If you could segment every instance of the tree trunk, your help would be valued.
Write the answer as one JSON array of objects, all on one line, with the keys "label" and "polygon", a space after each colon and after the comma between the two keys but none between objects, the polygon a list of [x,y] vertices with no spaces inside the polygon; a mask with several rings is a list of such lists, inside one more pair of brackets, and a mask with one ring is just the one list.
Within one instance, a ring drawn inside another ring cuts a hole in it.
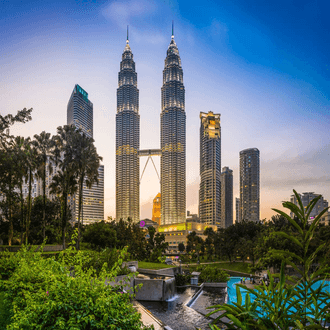
[{"label": "tree trunk", "polygon": [[66,247],[65,236],[66,228],[67,206],[67,196],[68,195],[64,194],[63,199],[64,199],[63,203],[64,205],[62,215],[62,239],[63,249],[64,251]]},{"label": "tree trunk", "polygon": [[78,211],[78,236],[77,240],[76,249],[78,250],[80,249],[80,245],[81,227],[80,219],[82,204],[82,197],[83,183],[84,177],[83,174],[79,181],[79,194]]},{"label": "tree trunk", "polygon": [[12,176],[11,171],[10,169],[9,176],[9,185],[8,204],[8,215],[9,225],[8,240],[8,244],[10,247],[12,243],[13,233],[13,228],[12,209]]},{"label": "tree trunk", "polygon": [[29,228],[31,216],[31,201],[32,183],[32,170],[30,167],[29,172],[29,182],[28,199],[27,212],[27,216],[25,225],[26,225],[25,243],[26,244],[28,244]]},{"label": "tree trunk", "polygon": [[43,184],[43,240],[45,240],[45,217],[46,199],[46,159],[44,159],[44,163]]},{"label": "tree trunk", "polygon": [[20,182],[20,192],[21,208],[21,225],[20,223],[21,229],[21,245],[23,244],[23,240],[24,224],[24,207],[23,190],[23,185],[21,180]]}]

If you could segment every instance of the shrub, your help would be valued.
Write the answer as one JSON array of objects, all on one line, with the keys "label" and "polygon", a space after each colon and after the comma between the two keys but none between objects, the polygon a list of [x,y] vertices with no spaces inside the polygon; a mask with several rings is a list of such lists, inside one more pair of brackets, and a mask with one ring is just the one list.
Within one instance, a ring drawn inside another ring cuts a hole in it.
[{"label": "shrub", "polygon": [[190,283],[191,275],[181,274],[176,274],[175,276],[176,286],[183,286]]},{"label": "shrub", "polygon": [[[105,285],[106,280],[117,275],[126,251],[121,252],[111,271],[107,271],[107,266],[103,265],[98,273],[91,267],[86,267],[86,262],[90,261],[90,257],[81,251],[76,252],[74,248],[70,248],[65,252],[61,252],[57,261],[53,258],[43,258],[40,253],[29,252],[25,246],[16,256],[19,260],[19,265],[5,284],[5,302],[11,312],[10,324],[6,326],[8,330],[25,329],[69,329],[73,330],[84,329],[141,329],[143,325],[140,319],[140,314],[135,311],[131,303],[131,295],[120,292],[119,288]],[[70,271],[74,264],[74,272]]]},{"label": "shrub", "polygon": [[207,265],[206,267],[202,265],[201,265],[197,267],[197,271],[202,273],[200,275],[200,280],[203,282],[226,282],[229,280],[229,276],[226,271],[223,270],[211,265]]}]

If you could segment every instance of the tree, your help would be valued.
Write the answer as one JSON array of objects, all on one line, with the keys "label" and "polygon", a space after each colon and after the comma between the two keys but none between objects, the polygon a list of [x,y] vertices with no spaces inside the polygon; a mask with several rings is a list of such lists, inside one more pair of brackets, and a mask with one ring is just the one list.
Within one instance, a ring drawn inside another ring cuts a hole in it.
[{"label": "tree", "polygon": [[51,134],[43,131],[39,135],[35,134],[34,136],[35,140],[32,141],[32,145],[33,144],[37,153],[37,165],[38,163],[37,172],[37,176],[41,179],[42,183],[43,208],[42,221],[42,229],[43,239],[45,239],[46,215],[46,175],[47,169],[50,176],[52,172],[52,166],[51,162],[52,162],[51,150],[54,144],[54,140],[51,139]]},{"label": "tree", "polygon": [[102,221],[95,223],[87,226],[83,235],[83,241],[91,244],[93,248],[97,249],[112,248],[116,247],[117,241],[117,235],[116,231],[111,224]]},{"label": "tree", "polygon": [[60,170],[54,175],[52,183],[50,185],[51,193],[57,194],[59,196],[61,203],[61,215],[62,237],[63,248],[65,249],[65,236],[68,219],[68,197],[76,192],[77,188],[76,173],[75,174],[76,168],[74,161],[74,136],[77,132],[73,125],[65,125],[65,126],[57,128],[57,134],[54,138],[54,148],[53,152],[55,165],[58,165]]},{"label": "tree", "polygon": [[185,251],[185,246],[183,242],[181,242],[178,244],[178,248],[181,254],[182,253]]},{"label": "tree", "polygon": [[77,130],[74,136],[74,146],[75,150],[74,157],[74,162],[76,167],[76,171],[78,186],[78,233],[77,248],[79,251],[80,245],[80,239],[81,233],[80,222],[82,205],[83,191],[84,183],[89,190],[95,182],[98,184],[98,170],[102,157],[99,156],[94,145],[94,140],[84,134],[81,130]]}]

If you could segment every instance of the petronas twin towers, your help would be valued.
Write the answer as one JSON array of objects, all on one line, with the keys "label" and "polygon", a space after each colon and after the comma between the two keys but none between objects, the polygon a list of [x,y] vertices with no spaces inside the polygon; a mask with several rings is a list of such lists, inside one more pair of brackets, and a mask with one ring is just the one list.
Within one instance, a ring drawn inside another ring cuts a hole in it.
[{"label": "petronas twin towers", "polygon": [[[155,150],[161,157],[161,224],[167,224],[185,222],[186,204],[186,125],[185,102],[185,91],[183,83],[183,73],[178,49],[172,31],[172,37],[167,52],[163,74],[163,85],[161,91],[161,125],[160,150]],[[139,221],[139,176],[140,172],[139,165],[139,154],[140,150],[139,137],[140,118],[139,113],[139,91],[137,87],[137,75],[131,49],[127,38],[126,46],[123,53],[118,78],[116,126],[116,219],[125,219],[130,218],[135,222]]]}]

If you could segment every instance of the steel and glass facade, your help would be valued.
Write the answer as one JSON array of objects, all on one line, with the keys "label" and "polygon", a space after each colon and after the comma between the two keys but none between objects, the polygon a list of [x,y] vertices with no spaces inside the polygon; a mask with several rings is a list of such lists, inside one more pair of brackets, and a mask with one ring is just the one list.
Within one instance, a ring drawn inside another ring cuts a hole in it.
[{"label": "steel and glass facade", "polygon": [[221,223],[221,137],[220,114],[215,114],[211,111],[207,113],[200,112],[201,125],[200,128],[200,178],[199,203],[199,209],[200,221],[203,223],[220,227],[225,227]]},{"label": "steel and glass facade", "polygon": [[171,41],[167,51],[163,73],[163,85],[161,89],[161,192],[161,224],[165,225],[185,222],[186,218],[186,125],[185,102],[185,91],[183,83],[183,73],[178,48],[172,35]]},{"label": "steel and glass facade", "polygon": [[[86,136],[93,138],[93,103],[88,98],[88,93],[77,84],[76,84],[69,100],[67,108],[67,124],[72,124],[76,127],[81,129]],[[83,185],[82,200],[81,220],[84,225],[98,221],[104,220],[104,167],[102,164],[98,170],[99,175],[98,178],[99,182],[94,184],[91,189],[88,189],[85,184]],[[74,222],[78,221],[78,192],[72,196],[69,196],[69,203],[72,214],[72,221]]]},{"label": "steel and glass facade", "polygon": [[221,175],[221,226],[222,228],[226,228],[232,225],[233,223],[233,171],[227,167],[223,167]]},{"label": "steel and glass facade", "polygon": [[135,222],[139,222],[139,158],[138,153],[139,149],[140,127],[139,104],[139,91],[137,87],[137,74],[135,70],[135,63],[133,59],[133,55],[127,39],[126,46],[122,55],[122,60],[120,64],[120,71],[118,75],[117,103],[116,126],[116,219],[125,219],[130,218]]},{"label": "steel and glass facade", "polygon": [[249,221],[260,221],[260,156],[258,148],[251,148],[240,151],[239,156],[240,154],[240,221],[244,220]]}]

